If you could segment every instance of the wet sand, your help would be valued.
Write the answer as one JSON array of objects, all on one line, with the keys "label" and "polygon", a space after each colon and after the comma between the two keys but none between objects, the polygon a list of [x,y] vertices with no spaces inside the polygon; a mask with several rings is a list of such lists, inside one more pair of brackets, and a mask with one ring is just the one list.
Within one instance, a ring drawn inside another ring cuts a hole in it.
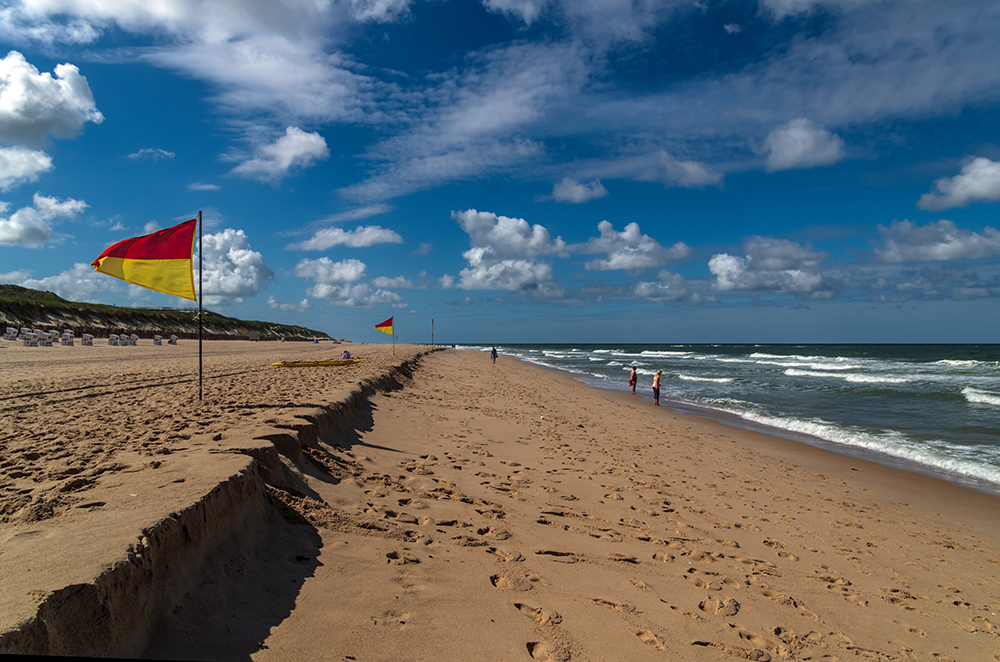
[{"label": "wet sand", "polygon": [[[1000,499],[945,482],[655,407],[634,396],[589,389],[574,378],[502,357],[493,366],[486,354],[412,347],[351,347],[372,359],[346,369],[289,371],[270,367],[274,344],[214,343],[205,401],[198,405],[187,355],[165,359],[150,348],[3,349],[3,523],[0,529],[1,645],[45,640],[53,652],[73,651],[86,637],[65,626],[58,639],[28,636],[33,608],[53,616],[80,608],[110,634],[121,630],[126,606],[149,602],[131,637],[118,635],[119,653],[169,659],[492,660],[832,660],[837,659],[1000,660]],[[58,587],[89,578],[97,590],[59,602]],[[304,355],[335,351],[330,344],[299,346]],[[122,353],[138,349],[146,359],[117,362]],[[60,351],[59,380],[46,361]],[[102,351],[84,361],[81,349]]]}]

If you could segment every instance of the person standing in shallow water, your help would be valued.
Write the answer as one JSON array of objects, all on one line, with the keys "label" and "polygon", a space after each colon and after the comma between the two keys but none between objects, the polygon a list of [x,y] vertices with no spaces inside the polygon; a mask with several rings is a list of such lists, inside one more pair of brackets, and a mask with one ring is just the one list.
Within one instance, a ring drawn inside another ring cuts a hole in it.
[{"label": "person standing in shallow water", "polygon": [[636,387],[637,381],[637,371],[636,366],[632,365],[629,380],[629,385],[631,386],[632,394],[635,394]]},{"label": "person standing in shallow water", "polygon": [[654,398],[654,405],[659,406],[660,387],[660,383],[662,370],[658,370],[654,376],[652,389]]},{"label": "person standing in shallow water", "polygon": [[491,357],[493,364],[495,364],[498,356],[495,346],[493,346],[491,352]]}]

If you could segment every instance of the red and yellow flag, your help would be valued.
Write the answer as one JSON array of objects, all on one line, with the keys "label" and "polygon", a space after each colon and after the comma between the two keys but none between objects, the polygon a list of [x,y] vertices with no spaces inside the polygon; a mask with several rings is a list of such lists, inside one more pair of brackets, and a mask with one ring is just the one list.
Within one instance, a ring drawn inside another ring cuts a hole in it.
[{"label": "red and yellow flag", "polygon": [[375,329],[391,335],[393,334],[393,316],[381,323],[375,325]]},{"label": "red and yellow flag", "polygon": [[194,287],[192,259],[197,218],[151,234],[121,241],[111,246],[91,263],[95,270],[142,287],[191,300],[197,300]]}]

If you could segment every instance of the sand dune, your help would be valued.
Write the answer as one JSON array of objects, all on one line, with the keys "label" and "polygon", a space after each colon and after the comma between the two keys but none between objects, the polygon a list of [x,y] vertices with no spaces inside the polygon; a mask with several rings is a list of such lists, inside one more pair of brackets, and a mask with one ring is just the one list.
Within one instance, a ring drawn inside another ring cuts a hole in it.
[{"label": "sand dune", "polygon": [[[484,354],[447,350],[428,354],[416,347],[366,348],[372,359],[346,369],[285,371],[269,367],[275,346],[215,342],[204,403],[193,396],[189,356],[169,359],[145,349],[142,362],[107,363],[136,348],[100,348],[104,355],[59,364],[59,380],[35,350],[5,354],[2,401],[4,482],[0,559],[3,586],[1,650],[141,655],[164,659],[503,660],[835,660],[1000,660],[1000,499],[946,483],[653,407],[633,396],[595,391],[567,376],[502,358],[494,366]],[[93,620],[74,629],[58,618],[73,613]],[[303,356],[332,351],[330,346],[301,346]],[[104,653],[86,632],[106,632]],[[66,595],[70,584],[96,587]]]}]

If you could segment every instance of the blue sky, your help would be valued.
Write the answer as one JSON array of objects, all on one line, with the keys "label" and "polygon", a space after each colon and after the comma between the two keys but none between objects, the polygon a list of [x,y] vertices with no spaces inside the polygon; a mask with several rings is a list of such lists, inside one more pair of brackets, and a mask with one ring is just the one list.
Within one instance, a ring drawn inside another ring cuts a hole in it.
[{"label": "blue sky", "polygon": [[386,341],[373,325],[394,315],[400,342],[429,342],[457,342],[999,342],[1000,310],[1000,4],[993,1],[779,0],[709,2],[608,0],[284,0],[161,0],[6,0],[0,11],[0,281],[53,291],[68,299],[143,306],[191,305],[93,272],[88,263],[114,242],[204,215],[205,306],[223,314],[301,324],[356,341]]}]

